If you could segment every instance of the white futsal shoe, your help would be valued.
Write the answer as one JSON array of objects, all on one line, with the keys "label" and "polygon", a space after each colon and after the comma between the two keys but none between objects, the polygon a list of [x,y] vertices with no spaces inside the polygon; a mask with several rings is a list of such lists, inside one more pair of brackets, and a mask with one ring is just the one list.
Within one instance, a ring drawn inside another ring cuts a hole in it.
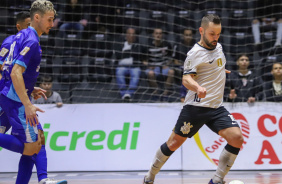
[{"label": "white futsal shoe", "polygon": [[57,180],[46,178],[47,179],[43,179],[38,183],[41,184],[67,184],[67,181],[65,180]]}]

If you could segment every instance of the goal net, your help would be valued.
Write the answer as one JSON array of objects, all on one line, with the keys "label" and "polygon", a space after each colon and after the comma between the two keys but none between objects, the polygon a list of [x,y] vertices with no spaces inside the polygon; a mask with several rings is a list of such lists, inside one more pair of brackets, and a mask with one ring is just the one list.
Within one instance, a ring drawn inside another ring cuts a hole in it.
[{"label": "goal net", "polygon": [[[53,76],[53,90],[58,92],[65,103],[105,103],[128,102],[179,102],[186,91],[181,84],[183,65],[187,53],[200,38],[199,30],[201,19],[204,15],[214,13],[220,16],[222,21],[222,33],[219,41],[222,45],[227,61],[226,68],[233,71],[238,69],[236,59],[244,53],[249,57],[250,63],[249,67],[264,83],[272,80],[271,70],[273,63],[281,62],[281,35],[277,34],[281,25],[281,0],[270,0],[264,7],[259,4],[260,0],[153,0],[77,0],[77,4],[71,9],[70,0],[53,0],[57,13],[54,26],[49,35],[41,35],[40,44],[42,48],[42,56],[40,76]],[[16,34],[15,17],[19,11],[29,11],[32,0],[1,0],[0,7],[0,44],[8,35]],[[134,46],[125,43],[128,38],[135,42]],[[129,70],[121,75],[122,67]],[[132,76],[136,67],[134,81]],[[135,31],[130,33],[129,28]],[[231,86],[227,86],[228,91]]]}]

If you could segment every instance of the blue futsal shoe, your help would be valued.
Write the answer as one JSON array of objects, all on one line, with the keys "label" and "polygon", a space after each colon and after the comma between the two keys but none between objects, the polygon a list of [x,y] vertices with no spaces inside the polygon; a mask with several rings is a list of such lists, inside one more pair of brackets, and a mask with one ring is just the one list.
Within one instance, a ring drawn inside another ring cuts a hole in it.
[{"label": "blue futsal shoe", "polygon": [[211,179],[208,184],[225,184],[227,182],[224,181],[216,183],[213,182],[212,179]]}]

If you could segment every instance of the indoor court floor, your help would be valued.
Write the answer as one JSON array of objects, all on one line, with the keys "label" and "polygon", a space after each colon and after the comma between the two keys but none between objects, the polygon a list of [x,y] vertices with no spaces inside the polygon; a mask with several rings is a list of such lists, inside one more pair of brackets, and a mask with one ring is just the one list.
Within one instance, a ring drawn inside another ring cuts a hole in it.
[{"label": "indoor court floor", "polygon": [[[144,176],[146,172],[72,172],[68,173],[62,172],[57,173],[50,173],[48,178],[64,179],[68,180],[68,184],[141,184]],[[214,171],[163,171],[158,174],[156,179],[155,184],[207,184],[214,172]],[[242,181],[246,184],[282,184],[282,170],[280,171],[230,171],[225,179],[227,184],[232,180],[238,179]],[[15,183],[16,173],[0,173],[0,184],[11,184]],[[34,184],[38,183],[36,173],[33,173],[30,184]]]}]

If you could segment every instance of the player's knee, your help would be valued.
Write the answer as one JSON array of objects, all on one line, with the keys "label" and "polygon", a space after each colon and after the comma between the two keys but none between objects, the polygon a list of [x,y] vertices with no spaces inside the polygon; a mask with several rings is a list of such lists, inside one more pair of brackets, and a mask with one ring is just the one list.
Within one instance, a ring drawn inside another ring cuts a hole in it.
[{"label": "player's knee", "polygon": [[171,151],[175,151],[176,150],[184,143],[187,138],[179,136],[180,135],[174,134],[173,133],[173,137],[172,135],[167,142],[166,141],[168,147]]},{"label": "player's knee", "polygon": [[232,143],[233,141],[235,146],[236,144],[236,147],[241,147],[244,141],[244,139],[241,133],[235,133],[232,137]]},{"label": "player's knee", "polygon": [[43,145],[45,145],[45,136],[43,131],[41,130],[39,130],[39,134],[38,134],[40,137],[42,146]]},{"label": "player's knee", "polygon": [[45,138],[44,133],[41,138],[41,144],[44,145],[45,145]]}]

